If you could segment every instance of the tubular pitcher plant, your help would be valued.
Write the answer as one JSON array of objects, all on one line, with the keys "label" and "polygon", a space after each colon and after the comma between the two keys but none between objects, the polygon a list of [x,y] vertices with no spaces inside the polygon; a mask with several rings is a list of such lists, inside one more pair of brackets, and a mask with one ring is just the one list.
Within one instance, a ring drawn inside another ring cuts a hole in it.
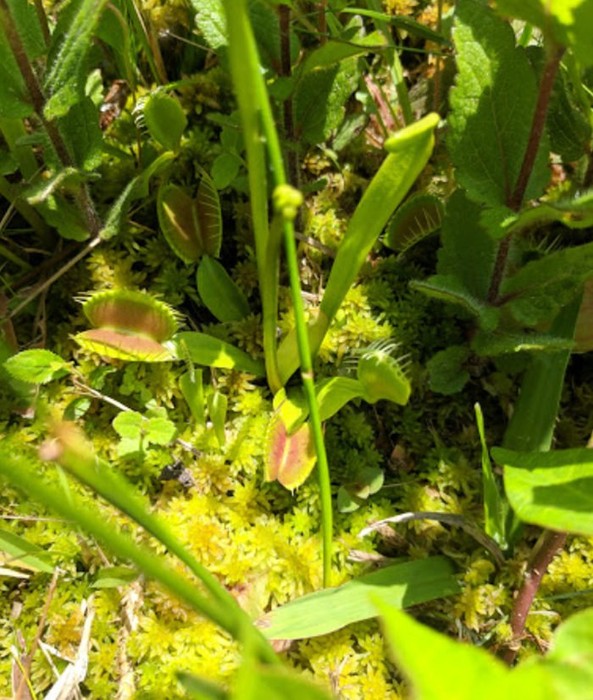
[{"label": "tubular pitcher plant", "polygon": [[[317,459],[321,493],[324,552],[324,584],[328,585],[330,576],[332,524],[330,479],[321,426],[321,419],[312,368],[312,359],[318,350],[341,303],[393,211],[402,200],[428,160],[433,148],[433,131],[439,119],[433,114],[399,132],[386,142],[387,157],[370,184],[352,217],[329,276],[317,317],[307,328],[301,294],[294,234],[294,219],[303,197],[287,183],[281,148],[263,78],[245,1],[233,2],[226,0],[224,4],[229,35],[228,52],[241,115],[247,154],[251,207],[263,310],[263,326],[267,376],[270,386],[275,393],[279,392],[299,365],[307,404],[312,439]],[[284,244],[295,314],[295,331],[277,347],[278,288],[281,238]],[[301,421],[285,426],[284,445],[272,446],[272,461],[277,460],[276,451],[287,452],[291,459],[296,459],[301,451],[290,447],[290,435],[300,428]],[[289,482],[292,487],[303,482],[314,464],[312,459],[302,459],[302,465],[292,466],[299,474]],[[273,179],[274,218],[270,224],[268,211],[267,171],[266,150]],[[384,395],[371,396],[362,385],[357,394],[373,402]],[[327,393],[339,392],[344,396],[340,386],[332,386]],[[269,475],[278,473],[278,469],[271,469]],[[383,377],[376,382],[378,388],[382,383]]]}]

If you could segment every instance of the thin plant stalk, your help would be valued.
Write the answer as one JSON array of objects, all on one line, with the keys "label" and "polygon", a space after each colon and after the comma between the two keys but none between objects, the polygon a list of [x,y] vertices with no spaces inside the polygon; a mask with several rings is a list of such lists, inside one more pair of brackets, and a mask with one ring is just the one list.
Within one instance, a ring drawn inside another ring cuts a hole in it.
[{"label": "thin plant stalk", "polygon": [[[277,191],[286,185],[286,177],[280,144],[274,118],[261,72],[256,44],[249,21],[245,0],[225,0],[225,8],[229,32],[229,52],[232,71],[242,115],[245,141],[253,144],[263,137],[267,146],[272,175]],[[331,570],[333,521],[329,468],[315,391],[312,361],[299,277],[293,218],[282,205],[278,212],[282,219],[282,234],[287,260],[294,311],[302,381],[308,405],[314,447],[316,452],[321,499],[321,511],[323,554],[323,586],[329,586]],[[267,193],[263,185],[264,180],[252,184],[252,208],[255,196],[260,209],[259,216],[266,214],[266,220],[257,222],[262,228],[263,238],[268,240],[268,249],[274,253],[266,256],[268,265],[273,265],[275,283],[273,330],[275,336],[277,312],[279,249],[268,228],[267,213]],[[272,365],[278,386],[271,388],[277,390],[283,385],[279,380],[275,337],[274,336]],[[256,168],[265,170],[265,164],[260,153],[252,145],[251,154],[248,146],[248,157],[254,153]],[[270,268],[260,271],[260,285],[270,274]],[[249,159],[250,182],[253,167]],[[266,198],[266,206],[262,206],[261,198]],[[270,361],[266,355],[266,365]]]},{"label": "thin plant stalk", "polygon": [[[248,620],[252,643],[257,649],[261,659],[267,663],[278,663],[278,659],[270,645],[256,628],[252,626],[248,617],[233,599],[233,604],[222,604],[221,597],[211,600],[200,593],[196,586],[163,561],[162,557],[137,544],[132,537],[114,528],[113,524],[107,521],[96,505],[84,500],[71,489],[64,498],[64,490],[40,479],[38,469],[23,457],[16,457],[4,452],[0,461],[0,473],[23,492],[70,521],[75,523],[105,545],[119,558],[133,562],[144,574],[162,584],[196,611],[222,628],[239,641],[244,634]],[[59,456],[60,446],[44,447],[46,457]]]}]

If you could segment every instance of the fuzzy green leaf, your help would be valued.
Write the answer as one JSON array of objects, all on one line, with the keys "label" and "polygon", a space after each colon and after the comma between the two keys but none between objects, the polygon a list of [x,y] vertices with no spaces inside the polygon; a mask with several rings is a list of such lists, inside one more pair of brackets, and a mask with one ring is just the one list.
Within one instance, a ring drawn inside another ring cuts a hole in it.
[{"label": "fuzzy green leaf", "polygon": [[470,200],[462,189],[458,189],[449,199],[447,203],[441,233],[441,247],[438,253],[438,271],[440,275],[452,275],[461,281],[466,289],[474,296],[484,301],[487,297],[489,284],[496,259],[497,247],[496,243],[479,221],[481,208],[478,204]]},{"label": "fuzzy green leaf", "polygon": [[54,36],[62,39],[55,59],[46,74],[45,87],[50,95],[44,109],[46,119],[52,119],[65,115],[73,105],[83,99],[87,76],[87,64],[86,59],[92,43],[91,38],[108,0],[80,0],[74,4],[74,11],[68,8],[68,26],[54,32]]},{"label": "fuzzy green leaf", "polygon": [[411,288],[420,291],[430,297],[458,305],[477,318],[481,328],[485,330],[494,330],[498,324],[499,316],[498,310],[470,294],[459,279],[451,275],[435,275],[424,281],[414,281],[410,284]]},{"label": "fuzzy green leaf", "polygon": [[[450,101],[452,109],[449,119],[449,145],[458,181],[467,190],[469,198],[495,206],[508,203],[517,181],[528,141],[537,94],[535,76],[523,49],[516,46],[512,27],[495,15],[484,0],[458,0],[453,36],[455,45],[458,73],[455,87],[451,91]],[[540,196],[549,178],[547,164],[548,144],[545,136],[541,143],[526,193],[527,199]]]},{"label": "fuzzy green leaf", "polygon": [[357,68],[356,58],[343,61],[339,64],[307,73],[299,80],[294,94],[295,125],[297,137],[312,145],[325,141],[342,122],[345,114],[345,103],[357,87],[359,76]]},{"label": "fuzzy green leaf", "polygon": [[507,496],[514,510],[520,518],[526,522],[553,529],[593,536],[593,450],[588,448],[539,452],[516,452],[500,448],[493,448],[492,455],[497,462],[504,465],[504,479]]},{"label": "fuzzy green leaf", "polygon": [[197,272],[197,289],[203,302],[210,312],[221,322],[239,321],[249,315],[250,309],[246,298],[244,294],[220,263],[210,256],[205,255],[200,262]]},{"label": "fuzzy green leaf", "polygon": [[32,349],[23,351],[9,358],[4,364],[5,369],[16,379],[26,382],[43,384],[48,382],[67,373],[69,367],[67,362],[53,352],[43,349]]},{"label": "fuzzy green leaf", "polygon": [[376,616],[376,609],[371,600],[371,595],[398,608],[408,607],[433,599],[457,593],[459,589],[451,564],[443,557],[432,557],[426,559],[393,565],[350,581],[341,587],[324,589],[297,599],[277,608],[260,620],[259,625],[268,639],[299,639],[322,635],[342,628],[349,624]]},{"label": "fuzzy green leaf", "polygon": [[83,171],[92,171],[100,165],[102,156],[103,141],[99,123],[99,110],[89,97],[85,97],[69,110],[67,114],[59,120],[60,126],[64,133],[68,134],[68,140],[75,164]]},{"label": "fuzzy green leaf", "polygon": [[592,276],[593,264],[593,242],[583,245],[564,249],[547,255],[541,259],[528,263],[514,275],[506,280],[502,287],[502,295],[511,299],[505,305],[511,312],[516,320],[527,325],[534,326],[541,322],[548,322],[578,294],[584,281]]}]

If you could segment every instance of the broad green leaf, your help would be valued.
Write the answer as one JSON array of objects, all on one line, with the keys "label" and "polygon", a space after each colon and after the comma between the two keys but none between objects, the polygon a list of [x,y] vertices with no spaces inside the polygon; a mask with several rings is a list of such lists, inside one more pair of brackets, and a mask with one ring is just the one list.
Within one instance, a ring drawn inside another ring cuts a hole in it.
[{"label": "broad green leaf", "polygon": [[[186,347],[192,361],[200,365],[239,370],[259,376],[265,376],[265,369],[262,361],[254,359],[245,352],[217,338],[203,333],[189,331],[178,333],[175,337],[177,343],[182,342]],[[178,349],[178,357],[183,357],[184,350]]]},{"label": "broad green leaf", "polygon": [[139,572],[135,569],[123,566],[115,566],[113,567],[107,567],[99,569],[91,586],[91,588],[97,589],[114,588],[127,585],[139,577]]},{"label": "broad green leaf", "polygon": [[69,366],[67,362],[53,352],[43,349],[32,349],[23,351],[11,357],[5,361],[4,366],[11,376],[21,381],[41,384],[46,383],[67,373]]},{"label": "broad green leaf", "polygon": [[142,112],[145,124],[151,136],[168,151],[177,151],[180,144],[181,137],[187,125],[187,119],[179,101],[175,97],[157,89],[142,102]]},{"label": "broad green leaf", "polygon": [[515,18],[522,19],[540,28],[549,39],[558,44],[572,48],[575,54],[582,63],[587,66],[593,64],[593,45],[591,38],[590,29],[593,25],[593,4],[588,0],[497,0],[497,7],[499,11]]},{"label": "broad green leaf", "polygon": [[47,72],[45,80],[45,87],[50,96],[44,108],[44,112],[47,119],[53,119],[65,115],[73,105],[83,99],[87,76],[87,64],[86,59],[92,43],[92,36],[108,0],[80,0],[77,5],[75,11],[69,14],[69,22],[66,28],[62,27],[60,32],[54,32],[54,36],[60,37],[61,41],[54,61]]},{"label": "broad green leaf", "polygon": [[414,693],[413,697],[419,700],[498,700],[502,698],[523,698],[531,700],[562,700],[551,690],[549,673],[541,667],[519,668],[512,671],[486,650],[453,640],[421,624],[389,603],[373,595],[375,606],[382,618],[387,639],[398,666],[411,683]]},{"label": "broad green leaf", "polygon": [[490,281],[496,258],[498,246],[480,222],[481,207],[468,198],[464,190],[458,188],[447,202],[441,233],[441,246],[438,252],[438,273],[445,276],[452,275],[460,280],[469,293],[483,301],[487,298]]},{"label": "broad green leaf", "polygon": [[593,450],[585,448],[544,452],[516,452],[500,448],[493,448],[492,456],[500,464],[504,465],[504,476],[505,490],[510,503],[517,515],[526,522],[536,524],[546,528],[588,535],[593,535]]},{"label": "broad green leaf", "polygon": [[377,616],[376,606],[370,601],[373,596],[400,609],[438,598],[455,594],[460,590],[450,562],[443,557],[432,557],[427,559],[392,565],[350,581],[340,587],[324,589],[292,601],[274,610],[258,622],[267,639],[300,639],[329,633],[352,623]]},{"label": "broad green leaf", "polygon": [[[449,116],[449,146],[459,184],[465,188],[470,198],[494,206],[508,204],[518,178],[529,136],[537,95],[535,76],[523,49],[515,46],[514,32],[510,25],[495,15],[484,0],[458,0],[453,34],[458,72],[456,83],[450,94],[451,112]],[[545,135],[541,143],[525,196],[528,200],[541,195],[549,179],[547,160],[549,149]]]},{"label": "broad green leaf", "polygon": [[244,294],[220,263],[206,254],[201,260],[197,272],[197,289],[203,302],[210,312],[221,322],[226,322],[242,320],[250,313],[249,305]]},{"label": "broad green leaf", "polygon": [[583,245],[565,249],[550,253],[538,260],[530,262],[503,283],[501,290],[502,296],[511,299],[504,306],[509,309],[516,320],[526,325],[534,326],[539,323],[549,322],[557,313],[579,294],[583,281],[592,276],[593,262],[593,242]]},{"label": "broad green leaf", "polygon": [[358,85],[358,74],[356,58],[343,60],[340,64],[306,73],[298,82],[294,92],[295,131],[297,138],[303,140],[311,146],[325,141],[342,122],[345,114],[345,104]]},{"label": "broad green leaf", "polygon": [[414,281],[410,284],[411,288],[421,292],[432,298],[458,305],[477,318],[481,328],[485,330],[494,330],[498,324],[499,318],[499,310],[487,304],[481,299],[475,297],[466,289],[458,278],[452,275],[435,275],[423,281]]},{"label": "broad green leaf", "polygon": [[53,574],[54,568],[50,554],[42,548],[11,532],[3,528],[0,528],[0,552],[4,552],[8,556],[5,558],[0,555],[0,563],[20,568]]},{"label": "broad green leaf", "polygon": [[481,458],[482,466],[482,481],[484,512],[484,528],[487,535],[503,548],[507,547],[505,523],[508,515],[508,504],[505,500],[493,471],[486,440],[483,415],[480,405],[476,403],[474,407],[478,431],[480,439],[482,454]]},{"label": "broad green leaf", "polygon": [[136,69],[134,52],[132,48],[132,37],[134,33],[132,26],[126,22],[126,18],[113,3],[109,3],[105,9],[96,28],[95,35],[113,49],[118,70],[117,74],[126,80],[130,85],[134,84],[135,73]]}]

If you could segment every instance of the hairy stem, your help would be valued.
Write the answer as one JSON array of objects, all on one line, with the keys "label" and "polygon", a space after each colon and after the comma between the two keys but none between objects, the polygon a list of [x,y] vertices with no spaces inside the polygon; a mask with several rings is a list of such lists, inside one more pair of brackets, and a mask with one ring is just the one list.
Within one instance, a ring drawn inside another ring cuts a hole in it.
[{"label": "hairy stem", "polygon": [[566,540],[567,534],[563,532],[549,531],[542,532],[526,571],[523,583],[516,596],[511,617],[512,638],[500,656],[507,664],[512,665],[517,655],[524,632],[528,614],[543,577],[555,555],[562,549]]},{"label": "hairy stem", "polygon": [[[539,147],[544,130],[550,99],[556,75],[565,48],[554,46],[549,54],[541,79],[529,137],[519,174],[515,185],[506,202],[507,206],[514,211],[518,211],[521,207],[536,158]],[[496,303],[510,248],[510,238],[506,238],[500,244],[488,294],[489,303]]]}]

